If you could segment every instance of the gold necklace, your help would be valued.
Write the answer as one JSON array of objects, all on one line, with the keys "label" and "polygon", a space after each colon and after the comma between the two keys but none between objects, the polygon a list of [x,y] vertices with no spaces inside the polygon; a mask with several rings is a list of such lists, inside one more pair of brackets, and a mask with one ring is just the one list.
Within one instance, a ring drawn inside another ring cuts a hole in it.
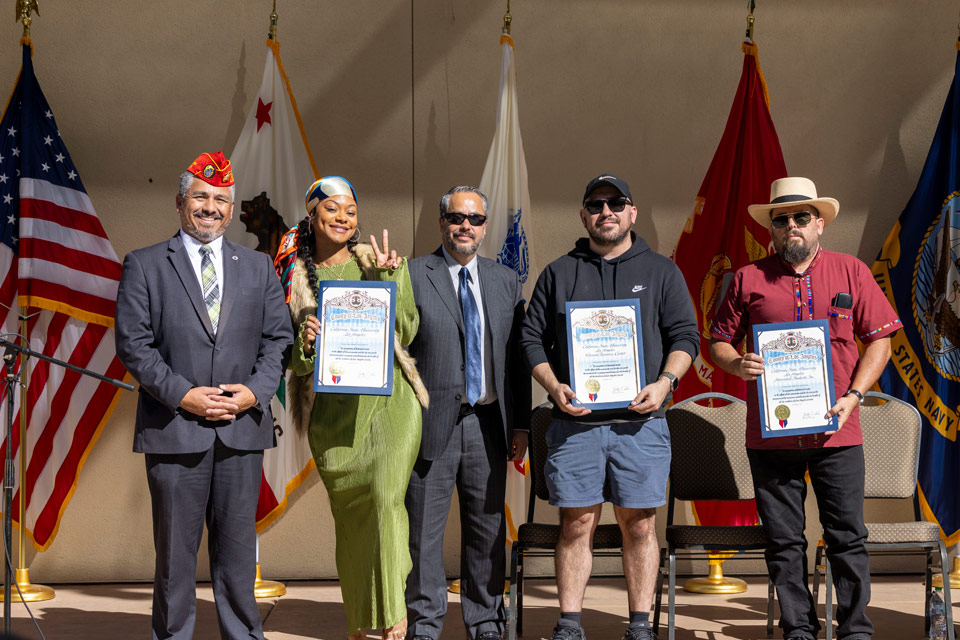
[{"label": "gold necklace", "polygon": [[[343,280],[343,276],[345,269],[350,260],[349,258],[346,262],[341,263],[339,272],[336,276],[336,280],[340,281]],[[323,265],[317,264],[318,267],[323,268],[333,269],[335,265]]]}]

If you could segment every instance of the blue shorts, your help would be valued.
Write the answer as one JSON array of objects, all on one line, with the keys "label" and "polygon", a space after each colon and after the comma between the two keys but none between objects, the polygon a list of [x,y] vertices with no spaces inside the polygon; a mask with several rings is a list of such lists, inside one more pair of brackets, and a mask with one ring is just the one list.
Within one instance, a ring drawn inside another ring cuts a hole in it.
[{"label": "blue shorts", "polygon": [[550,504],[559,507],[587,507],[608,501],[623,508],[648,509],[664,505],[666,501],[666,486],[670,470],[671,454],[670,435],[665,418],[653,418],[643,422],[616,423],[605,425],[590,425],[559,419],[552,420],[546,435],[547,455],[544,471],[550,495]]}]

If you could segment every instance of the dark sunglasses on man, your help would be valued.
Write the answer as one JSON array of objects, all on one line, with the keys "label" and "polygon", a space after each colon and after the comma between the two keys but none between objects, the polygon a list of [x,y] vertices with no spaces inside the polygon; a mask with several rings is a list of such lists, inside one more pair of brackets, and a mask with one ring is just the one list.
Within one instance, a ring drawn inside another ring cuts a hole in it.
[{"label": "dark sunglasses on man", "polygon": [[778,229],[782,229],[787,227],[791,218],[792,218],[798,227],[803,227],[810,223],[814,215],[812,212],[806,211],[802,211],[791,214],[780,215],[771,219],[772,227]]},{"label": "dark sunglasses on man", "polygon": [[461,225],[464,220],[468,220],[471,226],[478,227],[483,225],[487,220],[487,216],[480,214],[465,214],[458,212],[447,212],[442,216],[444,220],[453,225]]},{"label": "dark sunglasses on man", "polygon": [[606,199],[599,199],[589,200],[584,202],[584,208],[589,214],[594,215],[600,214],[603,210],[605,204],[609,207],[610,211],[616,213],[622,212],[627,205],[633,203],[626,197],[620,196]]}]

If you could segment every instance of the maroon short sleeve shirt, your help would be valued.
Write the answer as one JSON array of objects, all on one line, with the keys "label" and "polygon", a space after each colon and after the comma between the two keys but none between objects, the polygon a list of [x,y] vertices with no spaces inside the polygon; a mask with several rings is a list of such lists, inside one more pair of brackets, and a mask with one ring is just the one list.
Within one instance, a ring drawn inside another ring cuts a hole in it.
[{"label": "maroon short sleeve shirt", "polygon": [[[756,324],[826,319],[829,323],[835,395],[838,399],[849,389],[859,357],[856,339],[865,344],[890,335],[902,326],[894,310],[875,281],[868,267],[855,257],[821,249],[805,272],[800,275],[776,254],[744,266],[736,272],[715,318],[711,331],[712,338],[729,343],[738,348],[746,337],[748,352],[755,352],[751,327]],[[790,449],[863,444],[858,411],[856,409],[839,432],[831,436],[812,434],[765,438],[761,436],[757,383],[753,382],[747,386],[747,416],[746,447],[756,449]],[[852,298],[850,309],[832,305],[839,293],[848,293]]]}]

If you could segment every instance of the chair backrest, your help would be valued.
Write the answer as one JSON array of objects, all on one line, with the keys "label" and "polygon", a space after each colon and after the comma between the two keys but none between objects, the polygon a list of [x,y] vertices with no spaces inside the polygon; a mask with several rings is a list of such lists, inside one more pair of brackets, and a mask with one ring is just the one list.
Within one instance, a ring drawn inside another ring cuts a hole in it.
[{"label": "chair backrest", "polygon": [[[744,441],[746,424],[746,404],[735,397],[719,393],[705,393],[690,398],[674,405],[665,412],[671,436],[672,456],[670,475],[670,493],[673,500],[745,500],[754,498],[752,477]],[[708,401],[715,405],[722,401],[728,403],[721,406],[698,404]]]},{"label": "chair backrest", "polygon": [[911,498],[915,494],[919,454],[921,423],[920,415],[916,408],[908,403],[887,394],[876,392],[867,392],[866,397],[882,400],[881,404],[865,403],[860,408],[860,419],[863,436],[863,447],[865,462],[865,498]]},{"label": "chair backrest", "polygon": [[531,483],[528,512],[528,522],[533,520],[535,503],[537,498],[545,501],[549,501],[549,492],[545,481],[544,468],[547,455],[546,433],[552,420],[552,404],[548,402],[536,407],[531,414],[528,444],[528,450],[531,478]]}]

